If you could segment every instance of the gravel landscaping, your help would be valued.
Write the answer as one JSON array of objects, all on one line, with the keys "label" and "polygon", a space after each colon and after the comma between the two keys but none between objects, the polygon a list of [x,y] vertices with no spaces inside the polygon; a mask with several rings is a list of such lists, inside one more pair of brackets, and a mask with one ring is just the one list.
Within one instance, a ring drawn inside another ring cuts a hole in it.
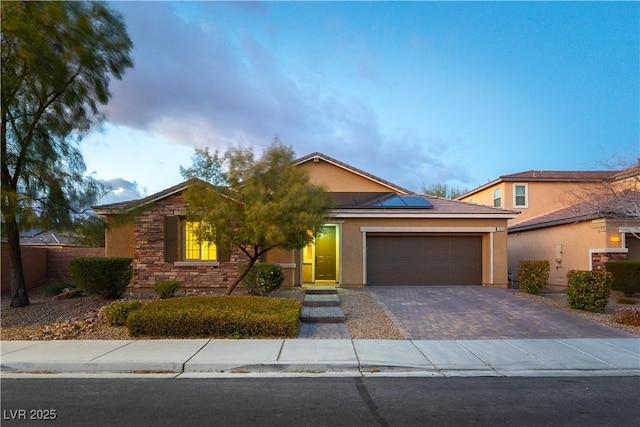
[{"label": "gravel landscaping", "polygon": [[[5,340],[14,340],[107,339],[131,339],[125,327],[112,327],[106,324],[101,314],[101,307],[111,302],[98,297],[86,296],[64,300],[54,300],[46,296],[39,290],[29,292],[31,305],[23,308],[8,308],[10,300],[9,295],[3,295],[0,307],[0,339]],[[341,300],[341,306],[347,318],[346,325],[353,339],[404,339],[402,335],[382,308],[365,289],[339,289],[338,294]],[[523,292],[515,292],[519,297],[534,299],[541,302],[592,320],[608,324],[640,336],[640,326],[620,325],[611,319],[613,311],[619,307],[630,307],[614,302],[618,295],[613,292],[606,313],[592,313],[568,308],[564,294],[548,293],[541,295],[530,295]],[[277,290],[272,296],[292,298],[302,302],[305,294],[301,288]],[[154,298],[153,293],[127,293],[126,299],[140,298],[144,300]],[[191,292],[191,294],[203,294],[203,292]]]}]

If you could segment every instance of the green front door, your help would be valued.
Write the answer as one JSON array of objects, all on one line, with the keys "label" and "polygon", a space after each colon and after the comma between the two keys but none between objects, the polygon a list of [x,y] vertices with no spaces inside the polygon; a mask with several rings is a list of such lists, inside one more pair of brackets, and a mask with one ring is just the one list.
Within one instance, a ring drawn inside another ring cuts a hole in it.
[{"label": "green front door", "polygon": [[322,228],[321,235],[316,238],[315,247],[315,281],[336,281],[336,226],[326,226]]}]

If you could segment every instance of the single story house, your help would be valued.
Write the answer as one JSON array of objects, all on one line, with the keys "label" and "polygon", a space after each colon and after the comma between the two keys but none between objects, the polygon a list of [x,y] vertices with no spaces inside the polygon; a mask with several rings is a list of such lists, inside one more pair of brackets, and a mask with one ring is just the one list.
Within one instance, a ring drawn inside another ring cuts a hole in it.
[{"label": "single story house", "polygon": [[[333,195],[336,202],[319,237],[305,248],[293,251],[273,250],[266,253],[261,261],[279,263],[285,270],[285,286],[316,285],[326,284],[350,287],[385,285],[478,285],[507,287],[507,221],[515,217],[517,212],[415,193],[321,153],[312,153],[295,161],[293,166],[305,169],[311,183],[324,186]],[[107,220],[106,256],[129,256],[134,258],[133,288],[151,288],[156,281],[170,279],[180,280],[185,288],[225,287],[238,276],[238,263],[243,263],[243,253],[237,249],[228,253],[216,250],[215,245],[199,245],[192,235],[191,226],[185,215],[187,209],[182,193],[193,182],[187,181],[142,199],[94,207],[95,211]]]},{"label": "single story house", "polygon": [[521,211],[519,215],[508,222],[508,249],[509,269],[514,272],[516,281],[518,265],[521,260],[548,260],[551,266],[549,285],[560,288],[566,287],[566,273],[571,270],[602,270],[606,261],[619,259],[640,260],[640,161],[638,165],[618,171],[528,171],[502,176],[461,196],[457,200]]}]

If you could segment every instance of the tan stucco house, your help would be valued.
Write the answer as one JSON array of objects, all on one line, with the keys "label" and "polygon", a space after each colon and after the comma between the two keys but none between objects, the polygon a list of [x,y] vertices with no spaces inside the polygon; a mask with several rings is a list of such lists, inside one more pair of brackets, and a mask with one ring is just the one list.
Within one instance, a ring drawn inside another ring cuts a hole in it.
[{"label": "tan stucco house", "polygon": [[[517,212],[437,197],[420,195],[321,153],[313,153],[294,161],[294,167],[304,168],[311,183],[324,186],[333,195],[336,202],[321,235],[314,243],[295,251],[269,251],[261,261],[279,263],[285,270],[286,277],[285,286],[323,284],[353,287],[384,285],[464,285],[507,286],[507,221],[515,217]],[[185,216],[186,206],[182,193],[190,185],[189,180],[143,199],[94,207],[107,221],[106,256],[130,256],[134,258],[134,276],[132,287],[149,289],[157,280],[178,279],[187,288],[225,287],[237,276],[237,264],[244,261],[241,251],[223,252],[211,245],[205,247],[197,244],[190,236],[190,226]],[[123,221],[123,213],[128,213],[129,221]]]},{"label": "tan stucco house", "polygon": [[602,270],[606,261],[616,259],[640,260],[640,163],[633,167],[618,171],[528,171],[502,176],[459,197],[457,200],[519,211],[520,215],[508,221],[508,247],[509,269],[514,273],[516,281],[519,260],[548,260],[551,267],[549,284],[554,287],[566,287],[566,273],[571,270]]}]

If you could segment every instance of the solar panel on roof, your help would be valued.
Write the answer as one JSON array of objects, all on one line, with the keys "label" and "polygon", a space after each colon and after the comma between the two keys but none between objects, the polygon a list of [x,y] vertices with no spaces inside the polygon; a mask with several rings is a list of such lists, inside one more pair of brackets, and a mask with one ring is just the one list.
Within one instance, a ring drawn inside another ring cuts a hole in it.
[{"label": "solar panel on roof", "polygon": [[372,206],[389,207],[394,208],[392,207],[404,208],[402,207],[417,208],[430,208],[433,206],[427,200],[420,196],[406,196],[394,194],[390,197],[379,199],[378,202],[372,204]]},{"label": "solar panel on roof", "polygon": [[419,195],[399,195],[391,192],[351,193],[346,192],[344,193],[333,193],[334,199],[338,208],[348,208],[368,209],[373,208],[431,208],[434,206],[423,197]]}]

